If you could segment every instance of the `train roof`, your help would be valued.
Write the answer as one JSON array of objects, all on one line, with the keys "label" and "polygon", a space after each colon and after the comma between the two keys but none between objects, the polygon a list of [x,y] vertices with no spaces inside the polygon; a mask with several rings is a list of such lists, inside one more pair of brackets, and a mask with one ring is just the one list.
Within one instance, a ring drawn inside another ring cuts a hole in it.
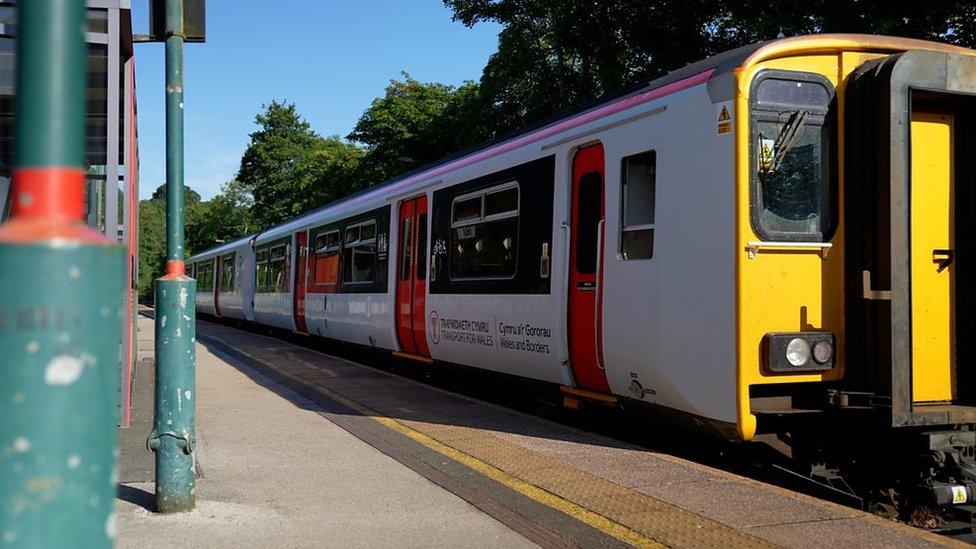
[{"label": "train roof", "polygon": [[[751,44],[714,55],[674,70],[656,79],[603,96],[548,118],[402,174],[331,203],[327,204],[263,230],[246,238],[265,241],[277,238],[312,223],[315,216],[356,202],[381,201],[386,193],[398,190],[405,183],[420,183],[436,177],[439,169],[535,133],[557,126],[566,121],[643,94],[664,88],[699,75],[706,75],[701,83],[705,83],[738,68],[751,66],[761,61],[800,52],[813,54],[841,51],[880,51],[895,52],[913,49],[925,49],[974,55],[974,51],[964,47],[917,39],[861,34],[823,34],[792,37]],[[211,254],[230,245],[224,245],[196,255]]]},{"label": "train roof", "polygon": [[205,259],[218,254],[238,248],[242,245],[246,244],[259,233],[253,233],[248,235],[206,250],[198,253],[185,260],[189,263]]}]

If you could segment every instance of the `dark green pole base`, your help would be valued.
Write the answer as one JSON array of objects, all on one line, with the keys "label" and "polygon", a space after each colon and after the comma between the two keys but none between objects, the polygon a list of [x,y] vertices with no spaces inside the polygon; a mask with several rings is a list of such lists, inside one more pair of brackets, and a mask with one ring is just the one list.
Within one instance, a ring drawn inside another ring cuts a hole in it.
[{"label": "dark green pole base", "polygon": [[154,430],[149,440],[149,448],[155,452],[156,472],[156,504],[158,512],[167,513],[192,510],[195,505],[195,406],[196,398],[195,375],[195,280],[185,276],[170,276],[155,280],[156,303],[155,324],[156,373]]},{"label": "dark green pole base", "polygon": [[33,547],[111,547],[115,537],[116,451],[116,422],[121,314],[125,288],[125,250],[111,245],[41,242],[28,244],[0,242],[0,447],[0,546]]}]

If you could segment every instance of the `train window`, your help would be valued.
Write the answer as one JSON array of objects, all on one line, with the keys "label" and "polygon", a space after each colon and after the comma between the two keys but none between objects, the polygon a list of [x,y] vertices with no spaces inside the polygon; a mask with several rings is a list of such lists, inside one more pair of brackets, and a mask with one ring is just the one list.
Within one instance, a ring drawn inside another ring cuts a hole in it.
[{"label": "train window", "polygon": [[426,266],[427,257],[426,253],[427,243],[427,213],[420,214],[418,225],[415,229],[418,231],[417,262],[417,280],[426,280],[427,264]]},{"label": "train window", "polygon": [[410,277],[410,267],[412,256],[412,218],[407,217],[402,220],[400,229],[401,233],[401,248],[402,252],[401,257],[400,280],[407,281]]},{"label": "train window", "polygon": [[656,189],[656,151],[648,151],[623,158],[621,170],[622,192],[622,220],[620,253],[622,258],[626,260],[651,259],[653,255]]},{"label": "train window", "polygon": [[220,292],[233,292],[235,285],[234,277],[235,273],[235,254],[231,254],[222,256],[221,262],[220,287]]},{"label": "train window", "polygon": [[266,291],[274,293],[284,293],[289,291],[290,265],[290,244],[279,244],[270,248],[267,272],[266,287]]},{"label": "train window", "polygon": [[450,274],[452,279],[510,278],[515,275],[517,264],[518,229],[519,213],[519,189],[516,181],[455,199],[453,207],[450,260]]},{"label": "train window", "polygon": [[318,234],[315,238],[315,257],[312,266],[312,279],[314,285],[333,286],[338,282],[339,256],[341,245],[340,230],[333,230],[328,232]]},{"label": "train window", "polygon": [[603,194],[601,173],[597,172],[589,172],[580,177],[578,203],[582,206],[578,208],[578,219],[576,259],[576,271],[581,274],[592,274],[596,272],[598,252],[599,227],[601,216],[600,206]]},{"label": "train window", "polygon": [[258,248],[256,252],[256,293],[264,293],[268,292],[268,250],[267,246],[262,248]]},{"label": "train window", "polygon": [[808,73],[786,71],[763,71],[754,79],[751,106],[752,174],[751,219],[758,236],[766,240],[807,241],[827,240],[834,226],[834,163],[835,129],[833,113],[834,88],[824,76]]},{"label": "train window", "polygon": [[213,292],[213,259],[199,265],[198,272],[198,289],[205,293]]},{"label": "train window", "polygon": [[318,254],[334,252],[339,250],[340,244],[339,230],[335,230],[317,235],[315,239],[315,252]]},{"label": "train window", "polygon": [[346,229],[343,253],[343,282],[351,284],[369,283],[374,281],[376,259],[376,223],[374,219]]}]

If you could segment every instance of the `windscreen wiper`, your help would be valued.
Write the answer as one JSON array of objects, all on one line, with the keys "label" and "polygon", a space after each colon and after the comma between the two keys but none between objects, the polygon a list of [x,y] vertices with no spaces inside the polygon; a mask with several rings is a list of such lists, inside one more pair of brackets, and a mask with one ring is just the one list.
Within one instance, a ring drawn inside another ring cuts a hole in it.
[{"label": "windscreen wiper", "polygon": [[771,171],[776,171],[784,159],[787,153],[791,148],[800,130],[804,124],[808,114],[808,110],[798,110],[793,112],[774,143],[774,156]]}]

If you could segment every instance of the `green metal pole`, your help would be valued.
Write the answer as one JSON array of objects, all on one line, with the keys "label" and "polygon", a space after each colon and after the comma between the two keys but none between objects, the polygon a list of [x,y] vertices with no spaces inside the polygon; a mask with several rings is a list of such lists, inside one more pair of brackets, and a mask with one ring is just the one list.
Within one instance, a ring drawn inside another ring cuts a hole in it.
[{"label": "green metal pole", "polygon": [[193,452],[195,441],[195,281],[185,275],[184,250],[184,152],[183,55],[184,41],[182,0],[166,0],[166,108],[167,202],[167,274],[155,281],[156,305],[155,340],[156,372],[154,429],[148,442],[149,448],[155,452],[156,470],[155,484],[157,511],[167,513],[192,510],[195,505],[195,458]]},{"label": "green metal pole", "polygon": [[0,534],[0,544],[25,547],[111,547],[115,536],[117,374],[122,327],[119,309],[125,294],[125,249],[83,225],[85,177],[83,170],[86,80],[85,3],[77,0],[31,0],[19,2],[19,35],[17,43],[17,81],[13,191],[10,221],[0,228]]}]

